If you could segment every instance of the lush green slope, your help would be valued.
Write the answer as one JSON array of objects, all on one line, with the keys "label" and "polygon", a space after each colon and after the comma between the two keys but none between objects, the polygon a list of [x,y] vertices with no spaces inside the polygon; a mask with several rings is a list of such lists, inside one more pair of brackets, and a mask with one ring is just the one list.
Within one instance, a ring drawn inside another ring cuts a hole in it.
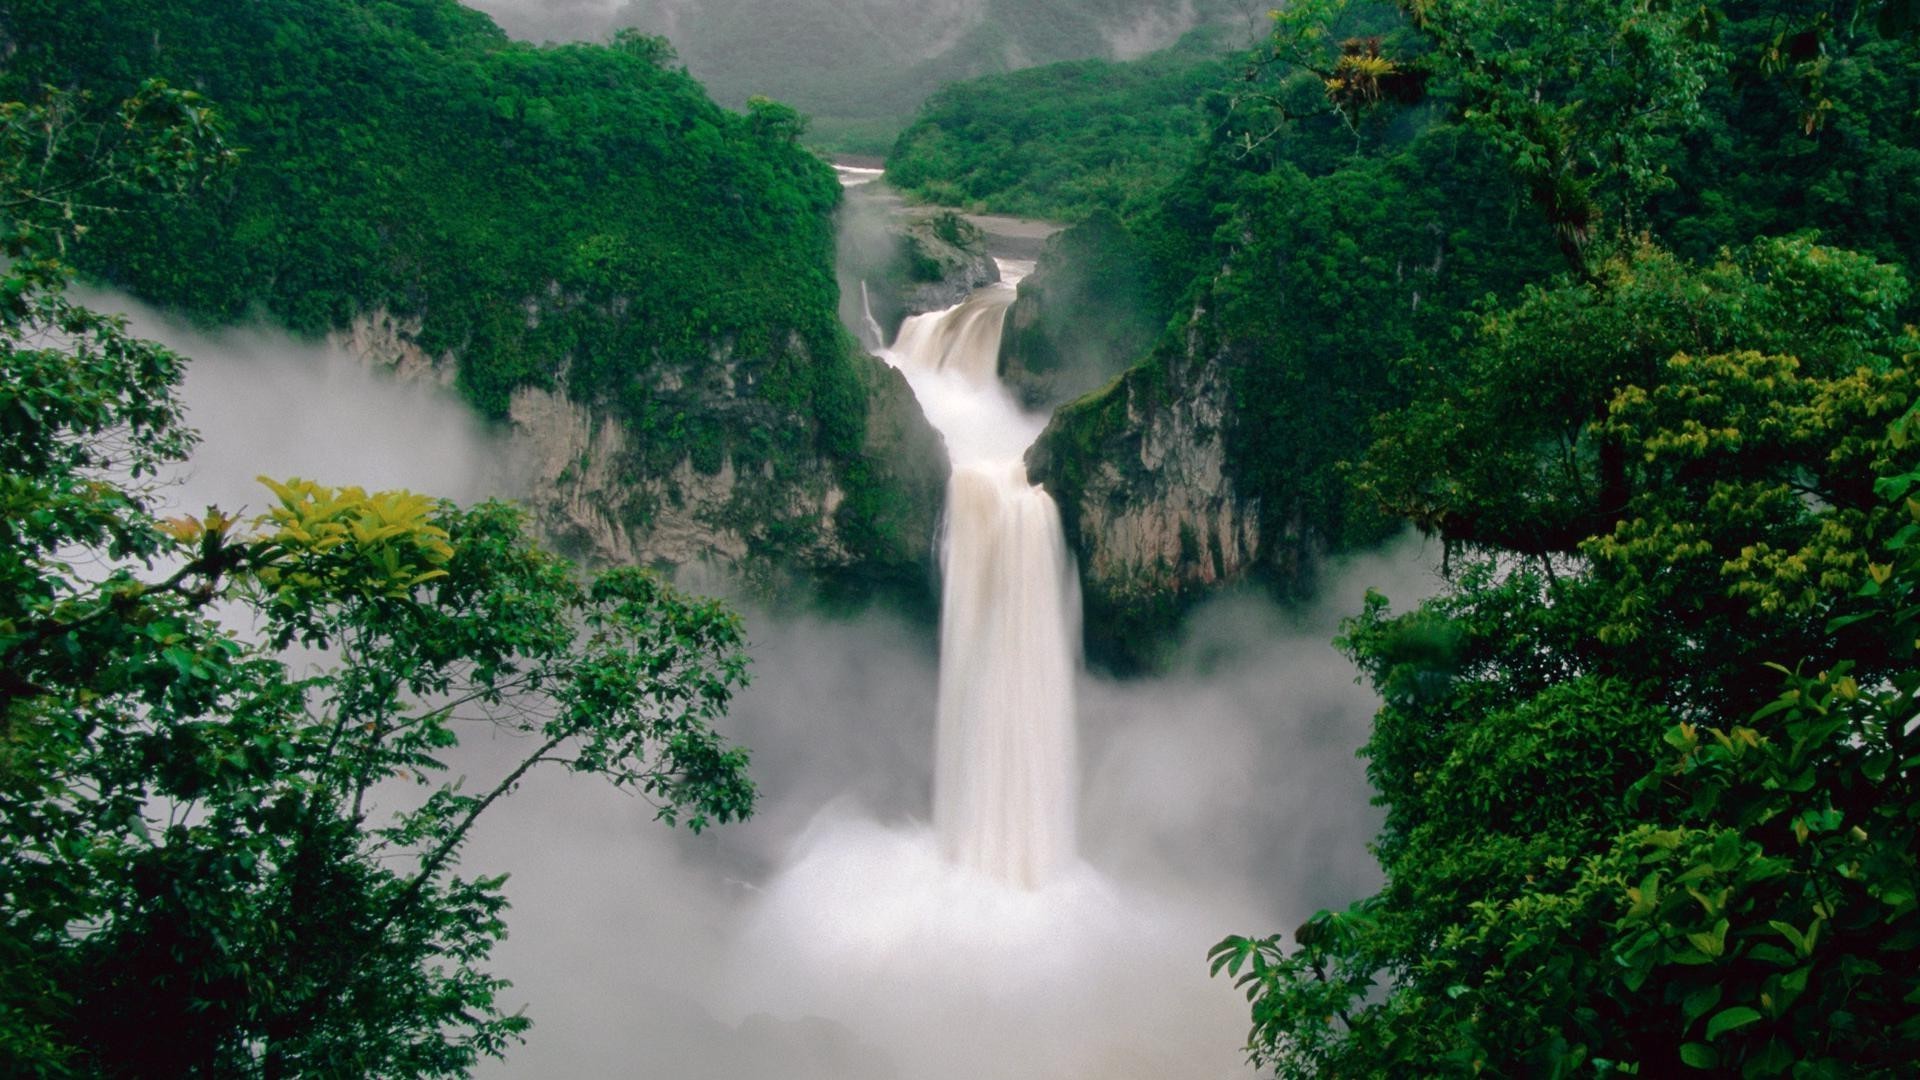
[{"label": "lush green slope", "polygon": [[[511,42],[485,18],[449,0],[313,0],[265,5],[237,0],[22,0],[7,6],[0,26],[13,50],[4,82],[17,95],[44,83],[82,88],[108,100],[152,76],[201,91],[218,106],[246,154],[228,185],[186,210],[123,214],[96,230],[74,253],[83,269],[142,296],[218,322],[264,314],[301,332],[321,332],[377,308],[420,320],[417,342],[431,354],[457,354],[460,386],[485,414],[503,417],[515,386],[556,387],[625,419],[640,469],[661,474],[684,457],[709,474],[730,460],[739,473],[795,484],[795,461],[828,459],[850,496],[851,531],[873,539],[888,529],[874,469],[862,460],[867,380],[837,323],[831,214],[840,194],[830,170],[797,144],[798,116],[764,101],[741,116],[714,105],[659,40],[628,33],[610,46],[535,47]],[[702,404],[705,390],[716,385],[756,406],[731,419]],[[772,554],[806,545],[803,526],[767,546]]]},{"label": "lush green slope", "polygon": [[[1920,863],[1912,843],[1920,770],[1914,739],[1916,583],[1915,335],[1920,59],[1912,5],[1733,2],[1683,8],[1606,0],[1302,0],[1283,15],[1251,81],[1208,100],[1209,138],[1194,167],[1124,222],[1174,323],[1159,345],[1119,380],[1065,408],[1039,446],[1046,480],[1071,508],[1098,481],[1099,511],[1165,490],[1166,435],[1211,438],[1194,402],[1214,396],[1232,473],[1223,505],[1257,506],[1274,539],[1347,546],[1398,520],[1445,540],[1453,572],[1444,594],[1398,616],[1376,595],[1341,641],[1384,699],[1365,753],[1388,820],[1375,848],[1388,881],[1378,894],[1280,936],[1223,941],[1215,957],[1250,993],[1255,1061],[1285,1076],[1558,1075],[1906,1076],[1920,1066]],[[1166,621],[1183,555],[1165,593],[1087,615],[1125,639]]]},{"label": "lush green slope", "polygon": [[[1671,249],[1700,261],[1755,237],[1817,228],[1825,241],[1910,268],[1920,259],[1917,65],[1911,44],[1849,29],[1846,45],[1795,64],[1783,6],[1740,2],[1716,8],[1693,71],[1675,71],[1676,44],[1637,60],[1644,78],[1673,77],[1685,90],[1639,114],[1609,67],[1583,77],[1592,104],[1510,119],[1545,142],[1536,146],[1498,127],[1472,80],[1444,78],[1430,39],[1390,3],[1310,3],[1202,98],[1202,135],[1169,156],[1189,163],[1153,194],[1124,202],[1120,239],[1068,235],[1063,241],[1139,262],[1123,276],[1157,282],[1140,322],[1169,328],[1116,393],[1065,411],[1043,441],[1048,483],[1065,501],[1070,531],[1085,479],[1127,456],[1140,426],[1123,418],[1130,394],[1176,403],[1190,388],[1159,389],[1171,369],[1217,362],[1233,395],[1224,433],[1235,495],[1258,510],[1266,550],[1259,569],[1284,588],[1300,586],[1317,553],[1370,542],[1416,506],[1406,498],[1389,508],[1353,486],[1379,417],[1454,374],[1444,364],[1482,301],[1497,303],[1568,268],[1598,234],[1652,229]],[[919,191],[964,201],[963,180],[995,198],[1033,209],[1023,163],[1048,160],[1055,192],[1098,181],[1102,148],[1073,125],[1042,126],[1049,110],[1012,89],[1054,68],[969,83],[930,103],[925,125],[904,137],[891,169]],[[1124,647],[1167,618],[1165,599],[1102,610],[1101,587],[1091,584],[1089,627]],[[1524,61],[1544,65],[1578,46],[1576,33],[1543,34]],[[963,157],[942,148],[963,114],[989,135]],[[1129,84],[1132,65],[1109,65],[1108,82],[1083,87],[1084,101]]]},{"label": "lush green slope", "polygon": [[[833,354],[830,210],[838,194],[829,172],[789,143],[790,130],[717,109],[690,78],[655,64],[646,38],[618,47],[538,49],[512,44],[483,18],[447,0],[402,0],[367,6],[334,1],[268,5],[237,2],[28,3],[11,4],[9,36],[21,46],[9,74],[17,89],[39,78],[115,95],[150,75],[202,91],[223,110],[249,157],[230,192],[188,214],[125,216],[80,253],[84,264],[147,297],[227,321],[260,307],[297,330],[320,331],[376,305],[425,313],[422,343],[431,351],[457,347],[472,358],[461,379],[481,408],[498,416],[515,382],[551,380],[562,355],[577,350],[589,361],[570,372],[577,388],[619,393],[629,373],[603,367],[615,354],[644,365],[649,355],[694,356],[724,336],[762,348],[797,331],[817,354]],[[593,314],[620,296],[619,320]],[[557,308],[529,326],[528,305]],[[588,332],[612,336],[580,348]]]},{"label": "lush green slope", "polygon": [[1205,30],[1191,33],[1175,47],[1129,62],[1094,60],[1061,63],[949,85],[930,97],[889,153],[887,179],[901,191],[929,201],[994,212],[1072,221],[1099,207],[1116,211],[1167,184],[1186,166],[1202,126],[1199,99],[1242,69],[1237,57],[1227,57],[1224,32]]}]

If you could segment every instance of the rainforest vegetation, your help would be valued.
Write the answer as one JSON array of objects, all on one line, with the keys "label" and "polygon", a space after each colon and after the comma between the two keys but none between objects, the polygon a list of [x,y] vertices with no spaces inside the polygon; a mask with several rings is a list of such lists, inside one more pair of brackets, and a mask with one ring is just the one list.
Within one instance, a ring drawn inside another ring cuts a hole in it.
[{"label": "rainforest vegetation", "polygon": [[[670,45],[635,33],[612,45],[537,49],[511,43],[485,17],[446,0],[395,0],[377,5],[138,2],[98,4],[11,2],[4,27],[16,51],[6,72],[12,98],[47,82],[117,101],[149,77],[194,90],[217,103],[244,155],[218,195],[160,213],[115,215],[76,256],[81,268],[151,300],[225,322],[259,309],[296,331],[323,332],[377,306],[424,318],[418,340],[430,353],[461,352],[460,384],[485,413],[504,416],[509,390],[523,383],[550,384],[571,352],[567,377],[575,390],[620,402],[644,427],[672,422],[621,392],[634,382],[612,359],[704,362],[717,340],[784,356],[768,394],[858,395],[852,374],[826,361],[837,355],[830,211],[839,196],[829,170],[794,144],[800,118],[771,102],[743,116],[718,109],[674,63]],[[842,408],[821,411],[844,424]]]},{"label": "rainforest vegetation", "polygon": [[[931,98],[889,170],[920,195],[1085,220],[1059,244],[1128,303],[1126,372],[1065,407],[1046,438],[1063,504],[1127,423],[1126,386],[1179,395],[1181,373],[1211,363],[1226,373],[1228,466],[1295,567],[1417,527],[1444,544],[1447,587],[1416,605],[1372,594],[1338,640],[1383,700],[1363,754],[1384,815],[1379,892],[1284,933],[1226,937],[1211,962],[1247,994],[1251,1061],[1284,1076],[1910,1076],[1920,1064],[1920,453],[1913,276],[1920,254],[1920,5],[1900,0],[1294,0],[1256,51],[1224,62],[1188,47],[1131,66],[1089,62],[956,86]],[[215,322],[261,315],[313,334],[379,309],[419,319],[422,346],[457,356],[460,388],[494,418],[520,386],[565,386],[615,414],[665,461],[726,454],[773,469],[809,447],[842,461],[854,512],[877,516],[861,453],[867,385],[833,313],[831,172],[798,145],[804,119],[773,101],[715,107],[662,39],[629,32],[603,46],[527,47],[451,1],[15,0],[0,5],[0,362],[0,1061],[9,1075],[460,1075],[522,1034],[486,964],[505,931],[499,880],[456,872],[471,823],[542,763],[608,778],[696,828],[749,813],[755,790],[712,723],[745,677],[739,622],[631,567],[582,576],[528,539],[520,511],[275,477],[265,515],[156,517],[152,478],[192,447],[174,391],[184,360],[71,301],[65,284],[81,273]],[[741,433],[668,408],[644,375],[666,368],[717,378],[731,355],[753,359],[739,389],[805,420]],[[525,759],[477,789],[441,780],[458,721],[479,718],[527,738]],[[1180,605],[1161,596],[1134,610],[1089,605],[1088,635],[1140,641],[1167,630]],[[370,788],[417,783],[414,808],[370,819]]]},{"label": "rainforest vegetation", "polygon": [[[1748,2],[1299,0],[1276,15],[1272,39],[1197,105],[1206,125],[1181,176],[1120,208],[1169,332],[1124,378],[1167,380],[1170,361],[1216,357],[1235,384],[1234,466],[1274,522],[1338,550],[1411,522],[1446,543],[1449,588],[1407,611],[1373,595],[1339,641],[1385,699],[1364,754],[1387,821],[1375,849],[1388,880],[1377,894],[1279,936],[1227,938],[1214,950],[1215,969],[1239,980],[1252,1004],[1251,1058],[1287,1076],[1701,1074],[1898,1077],[1920,1063],[1920,889],[1914,671],[1916,486],[1913,274],[1920,251],[1920,50],[1910,3]],[[1108,386],[1056,419],[1053,455],[1068,458],[1118,423]],[[930,103],[925,123],[957,127],[956,103],[990,116],[1017,96],[1014,79],[993,79]],[[992,166],[954,160],[952,174],[914,173],[920,191],[954,190]],[[1081,153],[1066,139],[1029,157]]]},{"label": "rainforest vegetation", "polygon": [[[509,41],[487,18],[450,0],[281,4],[18,0],[0,8],[9,57],[0,84],[8,98],[32,101],[46,85],[78,91],[71,108],[98,112],[154,77],[217,102],[240,158],[218,186],[192,202],[107,216],[70,255],[81,272],[212,324],[265,316],[300,333],[321,333],[375,311],[419,322],[413,338],[429,355],[457,358],[458,386],[486,416],[505,417],[515,387],[551,387],[623,419],[640,468],[664,474],[683,458],[710,474],[730,460],[739,472],[797,485],[801,461],[828,460],[847,494],[840,529],[864,554],[917,542],[888,536],[891,494],[863,454],[868,373],[837,321],[832,212],[841,197],[830,168],[797,144],[805,120],[785,105],[758,99],[739,114],[719,108],[678,65],[669,43],[628,30],[610,44],[539,48]],[[711,382],[737,377],[757,404],[753,423],[724,420],[697,400]],[[800,557],[817,538],[798,522],[763,536],[764,554]]]},{"label": "rainforest vegetation", "polygon": [[[530,1022],[495,1003],[503,984],[483,967],[504,932],[502,878],[458,874],[458,857],[478,817],[542,765],[599,777],[655,800],[661,817],[697,828],[748,814],[755,798],[741,752],[710,727],[744,677],[743,629],[726,608],[681,596],[650,571],[622,567],[587,578],[528,539],[521,511],[497,502],[464,509],[419,494],[268,480],[268,512],[245,521],[218,510],[159,520],[160,475],[194,446],[176,391],[186,360],[72,301],[62,252],[76,248],[94,207],[133,194],[183,210],[238,163],[201,96],[149,81],[97,121],[69,94],[0,106],[0,246],[8,261],[0,319],[0,847],[0,1067],[9,1077],[457,1075],[517,1039]],[[523,738],[522,756],[495,777],[449,779],[442,758],[474,722]]]},{"label": "rainforest vegetation", "polygon": [[1227,32],[1211,27],[1193,31],[1175,46],[1130,63],[1094,59],[1032,68],[998,77],[951,84],[932,94],[887,155],[887,181],[912,197],[989,212],[1074,221],[1099,208],[1117,211],[1166,186],[1180,171],[1201,128],[1197,98],[1225,82],[1240,66],[1226,51]]}]

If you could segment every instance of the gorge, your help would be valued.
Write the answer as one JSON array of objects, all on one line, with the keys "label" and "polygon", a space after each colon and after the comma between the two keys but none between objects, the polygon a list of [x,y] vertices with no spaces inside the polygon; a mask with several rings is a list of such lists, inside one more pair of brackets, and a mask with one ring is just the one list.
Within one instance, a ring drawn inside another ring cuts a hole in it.
[{"label": "gorge", "polygon": [[1230,1076],[1913,1075],[1920,1060],[1920,666],[1920,231],[1920,5],[1909,0],[1305,0],[1278,6],[1121,0],[492,0],[518,31],[457,0],[0,0],[0,968],[0,1075],[555,1077],[661,1080],[1213,1080]]},{"label": "gorge", "polygon": [[[1238,1074],[1239,998],[1204,975],[1203,951],[1225,928],[1262,926],[1362,892],[1372,883],[1361,849],[1375,822],[1352,751],[1374,699],[1320,645],[1365,584],[1417,592],[1420,560],[1409,553],[1353,567],[1324,609],[1297,623],[1251,597],[1206,609],[1163,678],[1115,682],[1077,669],[1071,573],[1043,498],[1010,475],[1045,417],[1020,412],[992,377],[999,332],[1013,283],[986,285],[953,309],[907,318],[886,357],[906,369],[957,458],[976,461],[975,494],[1026,500],[1037,581],[1024,599],[976,591],[1022,578],[946,543],[948,611],[969,606],[943,648],[927,625],[873,610],[850,620],[747,607],[758,676],[729,714],[728,732],[750,747],[767,800],[755,820],[697,837],[658,829],[645,803],[558,776],[535,776],[478,831],[464,863],[475,872],[509,871],[514,931],[499,952],[508,1003],[529,1002],[540,1022],[529,1043],[481,1074],[723,1080],[770,1069],[804,1080],[961,1080],[966,1077],[1218,1077]],[[350,348],[302,346],[267,331],[202,333],[111,294],[88,294],[103,309],[133,311],[137,329],[205,360],[185,396],[207,444],[177,505],[257,503],[254,470],[317,476],[342,460],[341,434],[351,432],[356,476],[470,497],[512,492],[527,476],[474,470],[510,455],[442,386],[396,383]],[[967,722],[1012,695],[1026,737],[1053,744],[1051,775],[1029,777],[1024,821],[993,813],[1016,731],[966,731]],[[490,776],[516,751],[516,739],[476,730],[449,761],[463,775]],[[262,396],[302,399],[300,436],[260,461]],[[1042,626],[1037,638],[1008,642],[987,625],[1024,615]],[[414,440],[432,430],[439,451],[423,455]]]}]

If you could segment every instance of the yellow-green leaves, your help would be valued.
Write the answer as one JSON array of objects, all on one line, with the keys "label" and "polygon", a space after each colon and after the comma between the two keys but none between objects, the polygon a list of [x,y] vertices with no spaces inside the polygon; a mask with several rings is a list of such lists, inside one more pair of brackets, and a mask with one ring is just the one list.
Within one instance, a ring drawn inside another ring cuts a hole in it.
[{"label": "yellow-green leaves", "polygon": [[442,504],[432,498],[402,490],[369,494],[359,487],[334,488],[297,478],[282,483],[259,477],[277,496],[280,503],[256,520],[265,553],[256,574],[265,587],[284,601],[304,592],[321,589],[369,597],[406,598],[418,585],[447,576],[446,564],[454,557],[447,532],[432,521]]}]

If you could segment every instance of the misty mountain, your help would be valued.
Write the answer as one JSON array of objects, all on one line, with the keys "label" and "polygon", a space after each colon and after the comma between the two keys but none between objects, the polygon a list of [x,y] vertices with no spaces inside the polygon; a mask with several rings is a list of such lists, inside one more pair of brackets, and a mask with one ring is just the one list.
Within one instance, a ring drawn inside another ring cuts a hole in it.
[{"label": "misty mountain", "polygon": [[1234,0],[954,0],[631,0],[623,4],[593,0],[469,0],[470,4],[493,15],[511,34],[536,40],[600,40],[618,28],[631,27],[669,38],[687,67],[724,104],[738,107],[754,94],[775,98],[814,116],[818,129],[831,137],[849,129],[860,131],[877,150],[931,92],[949,82],[1065,60],[1131,58],[1170,45],[1198,24],[1242,27],[1248,35],[1264,28],[1266,5]]}]

